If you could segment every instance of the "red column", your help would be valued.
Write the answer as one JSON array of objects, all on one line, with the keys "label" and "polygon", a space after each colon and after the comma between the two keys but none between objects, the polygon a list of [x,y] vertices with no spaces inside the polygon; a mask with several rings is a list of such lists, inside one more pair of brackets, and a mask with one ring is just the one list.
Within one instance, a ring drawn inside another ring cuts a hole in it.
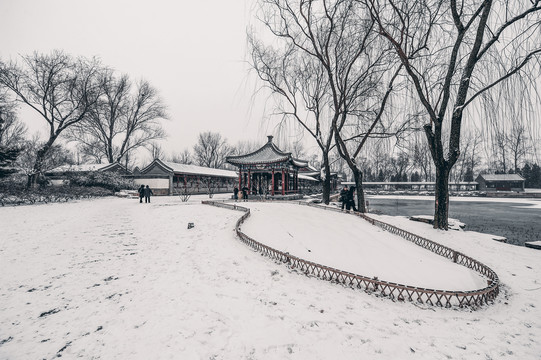
[{"label": "red column", "polygon": [[272,170],[272,184],[271,193],[273,197],[275,194],[275,172],[273,168]]},{"label": "red column", "polygon": [[282,169],[282,195],[285,195],[285,171],[286,170]]},{"label": "red column", "polygon": [[248,194],[251,194],[251,173],[249,169],[248,171],[248,177],[247,184],[248,190]]},{"label": "red column", "polygon": [[239,168],[239,184],[238,188],[240,192],[242,188],[242,172],[240,166]]}]

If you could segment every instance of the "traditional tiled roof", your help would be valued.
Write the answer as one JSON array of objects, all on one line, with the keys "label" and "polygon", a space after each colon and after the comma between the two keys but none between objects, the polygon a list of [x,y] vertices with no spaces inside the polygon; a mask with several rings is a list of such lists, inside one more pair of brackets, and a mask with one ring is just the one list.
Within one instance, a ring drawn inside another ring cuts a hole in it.
[{"label": "traditional tiled roof", "polygon": [[105,172],[110,171],[118,171],[124,174],[131,174],[123,165],[118,163],[112,163],[96,164],[92,163],[90,164],[68,165],[63,165],[53,169],[47,172],[49,174],[76,173],[83,173],[95,171]]},{"label": "traditional tiled roof", "polygon": [[480,174],[479,177],[481,177],[486,181],[524,181],[524,178],[518,174]]},{"label": "traditional tiled roof", "polygon": [[268,142],[261,148],[251,153],[244,155],[231,156],[227,157],[227,162],[234,165],[244,165],[267,164],[291,161],[296,167],[304,167],[309,164],[305,161],[293,158],[291,153],[281,151],[272,141],[273,136],[268,136]]},{"label": "traditional tiled roof", "polygon": [[156,159],[153,162],[140,171],[143,175],[145,173],[156,163],[169,171],[176,174],[198,175],[205,176],[209,176],[222,177],[235,178],[239,177],[235,171],[211,168],[200,166],[194,165],[182,164]]},{"label": "traditional tiled roof", "polygon": [[106,163],[104,164],[90,164],[68,165],[63,165],[53,169],[48,172],[52,173],[76,172],[83,172],[98,171],[110,166],[112,164]]}]

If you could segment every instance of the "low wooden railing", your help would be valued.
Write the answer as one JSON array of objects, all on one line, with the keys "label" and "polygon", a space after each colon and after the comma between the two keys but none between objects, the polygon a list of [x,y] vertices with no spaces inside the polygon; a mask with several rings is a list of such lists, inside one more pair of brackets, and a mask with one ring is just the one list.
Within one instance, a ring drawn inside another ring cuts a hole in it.
[{"label": "low wooden railing", "polygon": [[[254,249],[271,258],[282,262],[294,269],[298,269],[306,274],[315,276],[321,279],[335,282],[352,287],[362,289],[368,293],[372,293],[398,301],[409,301],[444,307],[465,306],[473,308],[493,302],[499,292],[499,280],[497,275],[493,270],[476,260],[450,248],[401,229],[395,226],[371,218],[364,214],[352,213],[376,226],[399,236],[438,255],[445,257],[456,263],[476,271],[487,278],[487,287],[481,289],[469,291],[447,291],[410,286],[351,273],[302,259],[288,253],[283,252],[263,244],[250,237],[241,231],[241,225],[250,215],[250,209],[238,205],[215,201],[202,201],[202,203],[215,206],[245,212],[237,221],[235,227],[236,232],[241,241]],[[336,208],[303,202],[297,204],[333,211],[344,212]]]}]

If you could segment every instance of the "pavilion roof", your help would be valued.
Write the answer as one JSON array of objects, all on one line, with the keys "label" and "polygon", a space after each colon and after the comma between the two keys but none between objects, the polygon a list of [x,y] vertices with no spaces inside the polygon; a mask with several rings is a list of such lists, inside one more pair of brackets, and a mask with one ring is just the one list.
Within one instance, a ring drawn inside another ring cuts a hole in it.
[{"label": "pavilion roof", "polygon": [[245,155],[229,156],[227,158],[227,162],[234,165],[246,165],[265,164],[287,162],[289,161],[298,167],[305,167],[309,164],[305,161],[293,158],[291,152],[284,152],[277,147],[272,141],[273,136],[268,136],[268,142],[259,149],[251,153]]}]

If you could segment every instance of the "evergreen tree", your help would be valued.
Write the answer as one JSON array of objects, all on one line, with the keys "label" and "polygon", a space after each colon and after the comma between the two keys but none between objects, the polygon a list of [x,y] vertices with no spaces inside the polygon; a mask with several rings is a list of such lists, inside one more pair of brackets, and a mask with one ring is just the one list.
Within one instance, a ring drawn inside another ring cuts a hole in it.
[{"label": "evergreen tree", "polygon": [[541,188],[541,169],[539,165],[537,164],[533,164],[532,167],[530,179],[530,187],[535,188]]},{"label": "evergreen tree", "polygon": [[16,160],[21,150],[17,148],[8,148],[0,145],[0,179],[6,177],[17,171],[11,167],[12,163]]},{"label": "evergreen tree", "polygon": [[525,186],[526,188],[530,188],[531,186],[531,171],[532,171],[531,167],[529,163],[526,163],[522,169],[520,173],[521,175],[525,180]]}]

